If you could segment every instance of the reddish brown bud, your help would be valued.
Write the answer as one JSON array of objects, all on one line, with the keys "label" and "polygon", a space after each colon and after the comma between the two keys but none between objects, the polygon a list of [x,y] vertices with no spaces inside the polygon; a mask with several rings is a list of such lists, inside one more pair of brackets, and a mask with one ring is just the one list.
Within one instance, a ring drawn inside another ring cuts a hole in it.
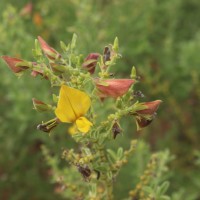
[{"label": "reddish brown bud", "polygon": [[85,59],[83,65],[82,63],[82,67],[86,69],[86,70],[90,72],[90,74],[93,74],[94,73],[98,58],[99,58],[99,54],[97,53],[90,53]]},{"label": "reddish brown bud", "polygon": [[51,106],[41,101],[34,98],[32,98],[34,109],[40,112],[48,111],[51,110]]},{"label": "reddish brown bud", "polygon": [[135,112],[136,118],[137,130],[139,130],[149,125],[153,120],[155,118],[156,112],[159,106],[162,101],[160,100],[156,100],[151,102],[140,103],[140,107],[141,106],[145,107],[142,109],[140,109]]},{"label": "reddish brown bud", "polygon": [[[15,73],[19,73],[29,68],[28,63],[25,61],[21,59],[11,57],[7,56],[2,56],[2,58],[6,63],[11,70]],[[22,63],[22,65],[18,65],[21,63]]]},{"label": "reddish brown bud", "polygon": [[97,89],[98,89],[100,98],[111,97],[116,98],[122,96],[128,91],[131,86],[135,81],[131,79],[109,79],[101,81],[98,79],[95,80],[95,81]]},{"label": "reddish brown bud", "polygon": [[38,36],[38,40],[40,44],[41,48],[46,56],[51,60],[54,60],[61,57],[61,56],[55,49],[51,47],[44,41],[42,37]]},{"label": "reddish brown bud", "polygon": [[33,9],[33,4],[30,2],[28,3],[24,6],[20,12],[21,17],[22,16],[25,16],[30,15]]},{"label": "reddish brown bud", "polygon": [[142,103],[140,104],[146,106],[146,108],[141,110],[136,111],[138,114],[143,115],[153,115],[157,110],[159,106],[162,101],[160,100],[154,100],[156,101]]}]

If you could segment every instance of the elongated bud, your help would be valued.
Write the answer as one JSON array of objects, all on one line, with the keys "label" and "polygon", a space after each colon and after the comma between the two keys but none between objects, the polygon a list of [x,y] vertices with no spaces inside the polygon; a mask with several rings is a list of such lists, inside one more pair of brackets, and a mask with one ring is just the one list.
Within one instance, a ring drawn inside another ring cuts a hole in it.
[{"label": "elongated bud", "polygon": [[134,114],[136,117],[137,130],[141,130],[143,128],[147,126],[152,122],[156,115],[156,112],[159,106],[162,101],[160,100],[156,100],[151,102],[139,103],[141,104],[137,107],[140,108],[134,112],[136,113]]},{"label": "elongated bud", "polygon": [[55,119],[53,119],[49,121],[38,125],[37,128],[38,130],[49,133],[49,132],[57,126],[60,122],[56,117]]},{"label": "elongated bud", "polygon": [[136,74],[136,70],[134,66],[132,68],[130,77],[133,79],[136,79],[137,75]]},{"label": "elongated bud", "polygon": [[119,41],[117,37],[116,37],[114,41],[113,48],[114,51],[117,52],[119,51]]},{"label": "elongated bud", "polygon": [[6,56],[2,56],[2,58],[6,63],[9,68],[15,73],[19,73],[29,68],[29,66],[30,68],[32,64],[31,63],[21,59],[15,58],[8,56],[4,55]]},{"label": "elongated bud", "polygon": [[42,37],[38,36],[38,40],[40,44],[41,48],[46,56],[51,60],[55,60],[61,57],[61,56],[55,49],[51,47],[44,41]]},{"label": "elongated bud", "polygon": [[34,98],[32,98],[34,109],[37,111],[42,112],[51,110],[53,108],[51,106],[41,101]]},{"label": "elongated bud", "polygon": [[66,71],[66,67],[64,65],[60,65],[52,63],[50,64],[53,71],[57,74],[61,74],[65,72]]},{"label": "elongated bud", "polygon": [[35,27],[39,27],[43,25],[43,19],[40,13],[38,12],[34,12],[33,19],[33,23],[37,26]]},{"label": "elongated bud", "polygon": [[142,103],[140,104],[146,106],[146,108],[136,111],[137,114],[144,115],[152,115],[156,112],[159,107],[159,106],[162,101],[160,100],[154,100],[156,101]]},{"label": "elongated bud", "polygon": [[22,16],[26,16],[31,15],[33,8],[33,4],[30,2],[28,3],[21,9],[20,14]]},{"label": "elongated bud", "polygon": [[104,64],[108,61],[112,60],[111,59],[111,51],[109,47],[107,45],[104,49],[103,56],[103,60]]},{"label": "elongated bud", "polygon": [[115,122],[112,127],[113,138],[115,139],[117,135],[121,133],[122,129],[121,130],[120,126],[118,122]]},{"label": "elongated bud", "polygon": [[93,74],[95,70],[97,62],[98,59],[100,55],[97,53],[90,53],[85,59],[82,65],[82,67],[86,69],[86,70],[90,72],[90,74]]},{"label": "elongated bud", "polygon": [[95,80],[95,81],[97,89],[98,89],[100,98],[111,97],[116,98],[122,96],[128,91],[131,86],[135,81],[131,79],[109,79],[101,81],[98,79]]}]

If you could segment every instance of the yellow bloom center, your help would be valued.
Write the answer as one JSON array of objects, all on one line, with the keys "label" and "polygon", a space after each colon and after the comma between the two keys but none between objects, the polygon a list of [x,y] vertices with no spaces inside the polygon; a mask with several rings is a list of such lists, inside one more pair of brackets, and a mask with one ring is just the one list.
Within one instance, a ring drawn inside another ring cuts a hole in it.
[{"label": "yellow bloom center", "polygon": [[80,132],[86,133],[91,129],[89,128],[93,125],[92,124],[89,120],[84,117],[81,117],[77,119],[75,123],[76,123],[77,127]]}]

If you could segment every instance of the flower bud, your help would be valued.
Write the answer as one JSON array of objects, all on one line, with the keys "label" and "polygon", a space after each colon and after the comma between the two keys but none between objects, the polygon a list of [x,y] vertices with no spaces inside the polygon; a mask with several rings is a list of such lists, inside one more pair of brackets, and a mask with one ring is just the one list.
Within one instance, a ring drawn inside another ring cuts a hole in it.
[{"label": "flower bud", "polygon": [[95,81],[97,89],[98,89],[100,98],[111,97],[116,98],[122,96],[128,91],[131,86],[135,81],[131,79],[109,79],[101,81],[98,79],[95,80]]},{"label": "flower bud", "polygon": [[111,51],[109,47],[107,46],[104,48],[103,57],[104,64],[106,64],[106,62],[111,60]]},{"label": "flower bud", "polygon": [[7,56],[2,56],[2,58],[6,63],[11,70],[15,73],[19,73],[29,68],[30,67],[30,63],[21,59],[11,57]]},{"label": "flower bud", "polygon": [[140,104],[145,106],[147,107],[141,110],[136,111],[137,114],[144,115],[153,115],[157,110],[159,106],[162,101],[160,100],[154,100],[156,101],[142,103]]},{"label": "flower bud", "polygon": [[98,59],[100,55],[97,53],[90,53],[85,59],[83,65],[82,63],[82,67],[86,69],[86,70],[90,72],[90,74],[93,74],[94,73],[97,62],[97,58]]},{"label": "flower bud", "polygon": [[20,14],[22,16],[26,16],[31,15],[33,8],[33,4],[30,2],[28,3],[21,9]]},{"label": "flower bud", "polygon": [[[137,130],[140,130],[145,127],[149,125],[153,120],[155,118],[156,112],[159,106],[162,101],[161,100],[157,100],[150,102],[140,103],[140,106],[143,106],[139,108],[141,109],[135,111],[136,118]],[[145,107],[142,109],[140,108]]]},{"label": "flower bud", "polygon": [[40,13],[38,12],[34,12],[33,18],[33,22],[37,28],[38,27],[39,27],[43,25],[43,19]]},{"label": "flower bud", "polygon": [[51,106],[47,104],[46,104],[43,102],[34,98],[32,98],[34,109],[40,112],[48,111],[51,110]]},{"label": "flower bud", "polygon": [[38,40],[40,44],[41,48],[46,56],[51,60],[55,60],[61,57],[61,55],[54,49],[47,44],[42,38],[43,37],[38,36]]},{"label": "flower bud", "polygon": [[65,72],[66,70],[66,66],[62,65],[54,64],[56,63],[52,63],[50,64],[53,71],[54,72],[57,74],[61,74]]}]

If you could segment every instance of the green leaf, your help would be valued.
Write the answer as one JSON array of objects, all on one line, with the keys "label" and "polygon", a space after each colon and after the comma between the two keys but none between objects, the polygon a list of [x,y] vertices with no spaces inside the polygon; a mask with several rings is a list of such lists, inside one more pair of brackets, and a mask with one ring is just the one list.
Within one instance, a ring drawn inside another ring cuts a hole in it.
[{"label": "green leaf", "polygon": [[170,200],[172,199],[168,196],[164,196],[166,195],[162,196],[158,199],[161,200]]},{"label": "green leaf", "polygon": [[113,150],[109,149],[107,149],[108,154],[115,160],[117,160],[117,156],[115,152]]},{"label": "green leaf", "polygon": [[92,184],[91,187],[91,192],[93,196],[96,196],[96,184]]},{"label": "green leaf", "polygon": [[66,45],[63,41],[60,41],[60,45],[61,49],[65,52],[68,51],[68,47]]},{"label": "green leaf", "polygon": [[158,192],[162,195],[165,194],[169,187],[170,183],[167,181],[166,181],[163,183],[162,184],[160,187],[160,192]]},{"label": "green leaf", "polygon": [[117,159],[120,160],[122,159],[123,155],[123,149],[124,148],[120,147],[117,152]]},{"label": "green leaf", "polygon": [[110,85],[108,83],[102,80],[98,82],[98,85],[106,86]]},{"label": "green leaf", "polygon": [[38,57],[43,55],[42,52],[42,51],[39,44],[37,39],[35,39],[35,49],[32,50],[35,57]]},{"label": "green leaf", "polygon": [[77,37],[78,36],[74,33],[72,38],[71,45],[71,49],[74,49],[76,45]]},{"label": "green leaf", "polygon": [[141,189],[144,189],[142,190],[148,194],[153,194],[154,192],[154,190],[149,186],[145,186]]},{"label": "green leaf", "polygon": [[82,151],[87,155],[91,155],[91,153],[90,149],[85,147],[86,148],[82,148]]},{"label": "green leaf", "polygon": [[101,172],[107,172],[107,170],[108,170],[106,165],[103,165],[99,166],[94,166],[94,169]]},{"label": "green leaf", "polygon": [[119,48],[119,41],[117,36],[114,41],[113,48],[114,51],[117,52],[118,52]]},{"label": "green leaf", "polygon": [[52,95],[53,97],[53,102],[57,103],[58,101],[58,96],[54,94]]},{"label": "green leaf", "polygon": [[113,176],[111,171],[109,171],[107,172],[107,176],[111,181],[113,177]]}]

